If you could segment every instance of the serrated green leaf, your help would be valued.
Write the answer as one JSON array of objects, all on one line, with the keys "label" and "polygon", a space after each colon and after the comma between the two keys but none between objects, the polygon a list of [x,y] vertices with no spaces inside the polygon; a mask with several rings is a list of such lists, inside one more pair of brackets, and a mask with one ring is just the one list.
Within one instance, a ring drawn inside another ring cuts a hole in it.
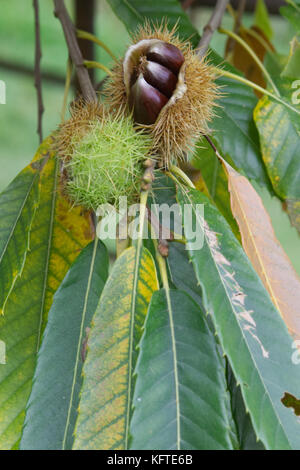
[{"label": "serrated green leaf", "polygon": [[30,244],[30,231],[32,222],[38,202],[39,162],[34,162],[21,171],[19,174],[0,195],[0,315],[4,313],[6,302],[17,278],[21,274]]},{"label": "serrated green leaf", "polygon": [[[189,258],[186,245],[180,243],[172,242],[169,247],[169,254],[167,259],[169,271],[172,282],[177,289],[185,291],[191,297],[195,300],[202,312],[203,319],[214,336],[219,353],[219,362],[224,371],[224,375],[228,375],[227,373],[229,366],[226,360],[222,355],[222,353],[210,316],[206,314],[203,304],[201,287],[197,280],[191,261]],[[228,395],[225,392],[224,396],[224,400],[227,410],[228,418],[230,425],[230,433],[234,448],[237,449],[243,449],[240,433],[237,428],[236,416],[233,416],[234,409],[232,407],[232,398],[228,399]],[[230,396],[232,393],[231,387],[229,388]]]},{"label": "serrated green leaf", "polygon": [[[248,259],[223,218],[199,191],[181,187],[178,196],[181,205],[191,204],[194,216],[193,223],[198,235],[203,233],[204,243],[202,249],[192,250],[190,245],[195,237],[189,225],[185,226],[185,233],[198,281],[201,283],[205,307],[211,314],[223,351],[228,357],[237,381],[241,388],[246,407],[250,414],[256,434],[268,449],[300,449],[300,424],[296,415],[283,405],[281,401],[286,391],[295,396],[299,396],[300,370],[292,363],[293,342],[282,319],[272,303],[258,276],[252,267]],[[204,220],[196,210],[196,204],[204,204]]]},{"label": "serrated green leaf", "polygon": [[134,408],[130,430],[132,438],[131,449],[179,450],[188,449],[231,449],[232,445],[229,433],[229,424],[225,405],[226,389],[224,370],[220,364],[214,338],[203,320],[201,311],[196,303],[183,291],[167,290],[162,289],[153,295],[146,320],[145,329],[140,345],[140,352],[136,368],[137,379],[135,388],[133,404]]},{"label": "serrated green leaf", "polygon": [[125,25],[129,32],[135,32],[139,25],[143,25],[146,20],[159,25],[165,20],[167,19],[169,27],[172,28],[178,21],[178,30],[179,34],[182,39],[190,39],[194,46],[198,45],[199,37],[197,31],[188,18],[186,14],[183,10],[178,0],[165,0],[162,2],[159,0],[143,0],[142,2],[139,0],[108,0],[108,2],[115,13]]},{"label": "serrated green leaf", "polygon": [[[227,404],[229,421],[231,423],[231,434],[235,449],[246,450],[255,449],[259,450],[263,449],[262,443],[258,442],[249,415],[246,411],[240,389],[237,385],[233,374],[225,358],[221,357],[221,352],[219,358],[222,366],[227,377],[228,389],[230,393],[230,403],[228,403],[226,394],[224,399]],[[189,259],[187,250],[185,246],[181,244],[172,242],[169,248],[168,264],[172,280],[177,289],[181,289],[188,293],[195,301],[199,306],[205,315],[202,297],[201,287],[197,281],[193,266]],[[216,332],[211,322],[211,317],[207,315],[203,318],[211,331]],[[217,335],[215,339],[217,342]]]},{"label": "serrated green leaf", "polygon": [[34,218],[31,230],[30,251],[27,256],[22,276],[18,278],[6,304],[6,315],[0,319],[0,339],[6,343],[7,360],[5,365],[0,365],[0,449],[10,449],[18,444],[25,415],[25,408],[31,390],[32,380],[36,363],[36,358],[44,325],[52,302],[53,295],[64,277],[72,262],[92,237],[89,215],[81,215],[82,208],[72,208],[70,204],[65,198],[59,185],[58,174],[59,161],[50,149],[52,138],[48,138],[41,146],[37,154],[40,158],[46,156],[46,162],[41,173],[40,182],[40,194],[39,205]]},{"label": "serrated green leaf", "polygon": [[189,259],[187,250],[185,245],[175,242],[169,243],[169,255],[167,259],[171,280],[177,289],[185,291],[199,306],[202,311],[205,312],[203,304],[201,288],[196,278],[194,270],[192,264]]},{"label": "serrated green leaf", "polygon": [[155,265],[149,252],[139,244],[137,248],[132,247],[125,250],[116,262],[104,289],[93,320],[88,342],[88,351],[83,370],[84,377],[76,427],[74,449],[128,449],[129,425],[133,387],[133,381],[132,372],[135,365],[137,354],[136,347],[140,339],[148,305],[154,291],[158,289]]},{"label": "serrated green leaf", "polygon": [[96,309],[100,296],[108,275],[108,255],[104,244],[97,239],[83,250],[71,267],[54,297],[38,358],[32,391],[28,402],[25,423],[20,446],[21,450],[63,450],[72,448],[74,430],[82,378],[81,374],[83,365],[84,345],[92,317]]}]

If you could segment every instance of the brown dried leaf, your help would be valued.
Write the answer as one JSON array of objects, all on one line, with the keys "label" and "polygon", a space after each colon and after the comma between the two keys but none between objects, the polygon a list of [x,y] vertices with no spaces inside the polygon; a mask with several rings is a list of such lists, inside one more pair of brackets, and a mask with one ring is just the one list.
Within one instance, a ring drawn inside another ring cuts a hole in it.
[{"label": "brown dried leaf", "polygon": [[248,180],[243,176],[238,173],[228,164],[223,159],[222,162],[228,177],[228,185],[231,197],[231,206],[233,214],[238,223],[242,238],[242,245],[254,268],[260,277],[274,304],[280,313],[291,333],[295,338],[300,338],[300,280],[291,263],[275,235],[270,218],[259,196]]}]

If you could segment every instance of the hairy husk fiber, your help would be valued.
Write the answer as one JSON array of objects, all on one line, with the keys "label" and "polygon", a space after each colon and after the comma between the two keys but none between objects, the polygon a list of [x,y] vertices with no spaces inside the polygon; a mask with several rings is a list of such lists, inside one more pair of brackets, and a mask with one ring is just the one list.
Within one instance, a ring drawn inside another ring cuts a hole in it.
[{"label": "hairy husk fiber", "polygon": [[117,207],[120,196],[126,196],[129,204],[138,200],[143,169],[142,162],[145,158],[149,158],[149,151],[151,147],[151,138],[135,129],[130,117],[122,115],[111,115],[102,104],[79,101],[71,108],[71,118],[60,126],[56,136],[55,146],[64,168],[65,177],[65,190],[71,201],[76,205],[81,205],[88,209],[96,210],[101,204],[109,203]]}]

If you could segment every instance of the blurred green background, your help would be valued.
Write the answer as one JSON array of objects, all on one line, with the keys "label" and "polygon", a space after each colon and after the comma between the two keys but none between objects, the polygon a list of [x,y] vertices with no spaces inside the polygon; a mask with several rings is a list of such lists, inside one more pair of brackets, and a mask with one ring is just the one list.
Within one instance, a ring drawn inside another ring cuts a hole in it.
[{"label": "blurred green background", "polygon": [[[21,169],[29,163],[38,146],[39,140],[36,132],[37,124],[37,103],[33,77],[8,70],[0,66],[0,79],[6,83],[6,105],[0,105],[1,120],[0,133],[0,192]],[[34,20],[32,0],[3,0],[1,4],[0,29],[0,60],[7,60],[33,68],[34,62]],[[66,74],[67,50],[59,21],[53,16],[53,0],[41,0],[40,5],[40,19],[42,46],[42,70],[63,76]],[[95,31],[97,36],[106,43],[117,56],[121,55],[126,48],[129,38],[124,26],[115,16],[105,0],[97,0],[96,5]],[[300,258],[299,253],[300,241],[296,230],[291,227],[287,216],[281,209],[280,203],[257,187],[271,216],[276,233],[296,269],[300,275]],[[64,90],[64,84],[43,80],[43,98],[45,110],[43,117],[43,136],[47,136],[59,124]],[[287,54],[293,33],[284,19],[279,16],[271,16],[271,22],[275,33],[273,42],[278,53]],[[193,22],[201,32],[211,13],[208,8],[199,8],[193,18]],[[216,33],[211,44],[222,56],[224,51],[225,37]],[[96,47],[96,59],[106,65],[111,65],[111,59],[104,51]],[[224,27],[232,28],[232,18],[226,13],[223,23]],[[244,14],[244,24],[250,26],[253,22],[253,14]],[[72,13],[73,0],[66,0],[67,9]],[[96,80],[102,79],[101,71],[96,71]]]}]

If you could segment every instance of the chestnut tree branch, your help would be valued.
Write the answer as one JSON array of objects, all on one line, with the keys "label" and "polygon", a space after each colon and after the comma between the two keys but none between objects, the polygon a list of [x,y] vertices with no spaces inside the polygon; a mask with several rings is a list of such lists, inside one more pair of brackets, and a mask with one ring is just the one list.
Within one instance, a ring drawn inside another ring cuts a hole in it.
[{"label": "chestnut tree branch", "polygon": [[222,19],[226,9],[229,0],[218,0],[215,7],[211,17],[209,21],[205,27],[200,41],[198,45],[198,55],[200,58],[204,57],[207,51],[209,44],[214,33],[219,27],[221,24]]},{"label": "chestnut tree branch", "polygon": [[33,4],[35,25],[35,55],[34,78],[34,84],[37,91],[38,113],[38,119],[37,132],[39,136],[40,144],[43,139],[42,124],[42,117],[44,110],[42,95],[42,84],[40,64],[41,59],[42,55],[41,53],[40,32],[39,7],[38,0],[33,0]]},{"label": "chestnut tree branch", "polygon": [[77,40],[75,28],[71,20],[66,8],[63,0],[54,0],[54,4],[55,8],[54,13],[56,17],[60,20],[64,33],[70,57],[73,63],[83,96],[86,101],[96,101],[97,99],[96,93],[91,82],[88,71],[84,65],[84,62]]}]

